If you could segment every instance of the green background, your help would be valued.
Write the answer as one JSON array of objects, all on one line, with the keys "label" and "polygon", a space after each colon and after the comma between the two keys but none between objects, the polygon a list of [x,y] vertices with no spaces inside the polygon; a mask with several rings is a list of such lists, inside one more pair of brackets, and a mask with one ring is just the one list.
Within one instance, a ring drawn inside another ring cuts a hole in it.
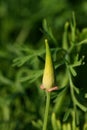
[{"label": "green background", "polygon": [[[41,130],[42,122],[44,114],[44,110],[45,98],[44,93],[40,90],[40,86],[42,81],[42,71],[41,71],[44,67],[44,52],[41,51],[45,49],[44,44],[44,38],[48,38],[50,42],[50,46],[53,48],[57,46],[61,47],[62,42],[62,38],[64,30],[64,26],[67,21],[70,22],[72,19],[72,12],[75,12],[76,23],[78,33],[77,40],[78,41],[82,40],[87,38],[87,0],[31,0],[1,0],[0,3],[0,130]],[[83,104],[87,106],[87,101],[84,96],[87,92],[87,57],[86,59],[87,53],[87,46],[84,44],[79,53],[81,58],[85,54],[85,65],[80,67],[76,68],[78,75],[74,80],[75,84],[81,91],[80,95],[80,99]],[[43,25],[43,20],[46,19],[48,24],[51,28],[57,42],[50,40],[49,35],[44,32]],[[61,86],[61,81],[63,76],[62,73],[62,68],[57,69],[61,74],[58,80],[60,81],[59,83]],[[80,118],[83,124],[84,121],[82,112],[80,112]],[[63,109],[60,116],[61,121],[64,113]],[[51,130],[50,125],[49,125],[48,129]],[[18,65],[14,65],[16,60],[17,64]],[[66,102],[65,106],[68,106]],[[82,30],[85,28],[85,31]],[[15,59],[18,58],[20,59]],[[87,95],[86,96],[87,99]]]}]

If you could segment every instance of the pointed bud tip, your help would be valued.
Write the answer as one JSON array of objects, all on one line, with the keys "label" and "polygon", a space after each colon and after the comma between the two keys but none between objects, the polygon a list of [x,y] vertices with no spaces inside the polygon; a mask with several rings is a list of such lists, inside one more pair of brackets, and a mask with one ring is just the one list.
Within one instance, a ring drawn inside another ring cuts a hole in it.
[{"label": "pointed bud tip", "polygon": [[47,41],[49,40],[45,39],[45,43],[49,42]]}]

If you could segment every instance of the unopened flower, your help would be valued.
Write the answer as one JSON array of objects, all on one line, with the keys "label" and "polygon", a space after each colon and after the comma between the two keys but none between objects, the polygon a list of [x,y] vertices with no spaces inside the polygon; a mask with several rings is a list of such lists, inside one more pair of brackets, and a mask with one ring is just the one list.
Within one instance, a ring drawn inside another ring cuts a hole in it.
[{"label": "unopened flower", "polygon": [[56,90],[59,88],[57,86],[53,87],[55,82],[54,70],[53,65],[51,54],[50,49],[46,38],[45,42],[46,48],[46,53],[45,66],[43,77],[41,88],[41,89],[45,89],[50,92],[51,91]]}]

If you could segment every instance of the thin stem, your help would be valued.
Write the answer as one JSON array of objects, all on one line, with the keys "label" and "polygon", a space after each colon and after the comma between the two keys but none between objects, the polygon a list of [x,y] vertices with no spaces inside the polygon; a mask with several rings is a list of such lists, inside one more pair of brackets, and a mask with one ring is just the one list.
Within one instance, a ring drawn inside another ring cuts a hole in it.
[{"label": "thin stem", "polygon": [[46,105],[44,118],[43,130],[47,130],[47,126],[48,116],[50,103],[50,92],[47,92],[46,95],[47,96],[46,101]]},{"label": "thin stem", "polygon": [[72,112],[72,130],[76,130],[76,120],[75,107],[77,106],[74,106],[74,110]]},{"label": "thin stem", "polygon": [[73,85],[74,87],[72,80],[69,68],[69,66],[67,66],[68,75],[69,79],[70,86],[71,98],[72,98],[74,111],[72,113],[73,120],[72,123],[72,130],[75,130],[76,128],[76,122],[75,124],[76,120],[75,122],[76,118],[75,120],[76,116],[76,112],[75,114],[76,109],[76,105],[74,93],[74,89]]},{"label": "thin stem", "polygon": [[74,105],[79,107],[82,111],[86,112],[87,111],[87,107],[86,107],[79,102],[76,98],[74,94],[74,86],[71,76],[68,64],[67,66],[67,70],[69,78],[70,86],[71,95],[73,103],[73,107]]}]

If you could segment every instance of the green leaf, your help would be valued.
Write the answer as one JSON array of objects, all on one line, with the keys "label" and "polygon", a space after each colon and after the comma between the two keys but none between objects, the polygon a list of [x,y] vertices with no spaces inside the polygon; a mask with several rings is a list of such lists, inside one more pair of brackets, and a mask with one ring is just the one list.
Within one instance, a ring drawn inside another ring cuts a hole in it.
[{"label": "green leaf", "polygon": [[12,85],[13,83],[13,82],[2,74],[2,72],[0,72],[0,82],[7,85]]},{"label": "green leaf", "polygon": [[70,114],[70,110],[68,109],[65,113],[63,119],[64,122],[67,121],[68,118]]},{"label": "green leaf", "polygon": [[21,66],[35,56],[33,55],[30,55],[26,56],[22,56],[17,58],[13,60],[13,66],[16,66],[16,64],[19,68]]},{"label": "green leaf", "polygon": [[52,113],[51,119],[52,123],[53,130],[61,130],[61,125],[60,121],[56,119],[56,117],[55,113]]},{"label": "green leaf", "polygon": [[40,120],[39,119],[36,123],[33,119],[32,124],[35,128],[41,129],[42,125],[42,121]]},{"label": "green leaf", "polygon": [[72,66],[70,66],[70,70],[73,76],[75,77],[77,74],[75,70]]},{"label": "green leaf", "polygon": [[40,77],[42,76],[43,70],[35,70],[25,69],[21,69],[18,74],[17,76],[17,80],[21,82],[24,82],[29,81],[29,83],[33,83],[35,81]]},{"label": "green leaf", "polygon": [[51,39],[51,41],[52,39],[54,43],[57,44],[57,42],[53,34],[52,30],[48,25],[46,19],[44,19],[43,22],[43,26],[44,30]]}]

